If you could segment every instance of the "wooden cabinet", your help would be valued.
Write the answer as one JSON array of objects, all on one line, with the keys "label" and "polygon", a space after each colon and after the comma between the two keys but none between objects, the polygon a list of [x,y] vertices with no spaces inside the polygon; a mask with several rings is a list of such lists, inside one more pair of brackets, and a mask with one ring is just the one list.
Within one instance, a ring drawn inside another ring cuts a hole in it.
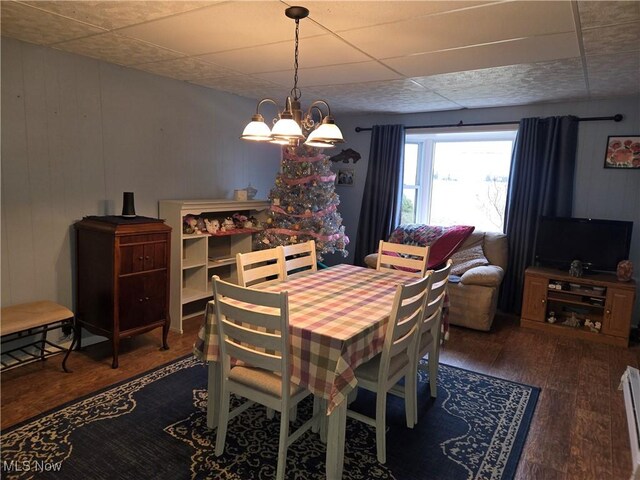
[{"label": "wooden cabinet", "polygon": [[163,200],[159,202],[159,216],[165,219],[168,225],[172,227],[172,263],[171,268],[174,273],[171,280],[170,290],[171,304],[171,329],[182,333],[182,320],[203,314],[206,304],[212,297],[211,277],[215,274],[228,281],[237,282],[235,266],[235,257],[237,253],[245,253],[253,250],[253,236],[259,229],[255,228],[237,229],[211,234],[205,232],[197,234],[183,234],[184,218],[190,215],[201,218],[216,219],[220,222],[236,213],[263,219],[270,203],[263,200],[238,201],[221,199],[223,200]]},{"label": "wooden cabinet", "polygon": [[546,305],[548,282],[547,278],[530,275],[525,275],[525,284],[522,311],[522,316],[527,319],[540,322],[544,322],[546,317]]},{"label": "wooden cabinet", "polygon": [[78,329],[85,328],[95,334],[108,337],[112,341],[113,357],[112,368],[118,368],[118,354],[120,339],[137,335],[162,326],[162,348],[167,349],[167,338],[170,321],[169,314],[169,279],[171,228],[161,220],[143,217],[127,218],[116,216],[96,217],[85,218],[75,224],[77,239],[77,288],[76,317]]},{"label": "wooden cabinet", "polygon": [[614,275],[596,274],[578,278],[569,276],[566,272],[546,268],[531,267],[526,269],[521,321],[522,326],[559,334],[621,346],[627,346],[629,337],[632,312],[635,298],[635,282],[619,282]]}]

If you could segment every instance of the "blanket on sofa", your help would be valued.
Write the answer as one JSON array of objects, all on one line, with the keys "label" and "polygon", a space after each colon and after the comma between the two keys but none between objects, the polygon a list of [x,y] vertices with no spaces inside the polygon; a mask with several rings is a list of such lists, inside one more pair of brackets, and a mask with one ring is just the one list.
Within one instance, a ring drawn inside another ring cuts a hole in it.
[{"label": "blanket on sofa", "polygon": [[409,245],[430,246],[429,256],[427,268],[432,269],[446,262],[458,249],[474,230],[475,226],[467,226],[459,225],[447,227],[421,224],[402,224],[395,229],[391,234],[388,241],[392,243],[396,243]]}]

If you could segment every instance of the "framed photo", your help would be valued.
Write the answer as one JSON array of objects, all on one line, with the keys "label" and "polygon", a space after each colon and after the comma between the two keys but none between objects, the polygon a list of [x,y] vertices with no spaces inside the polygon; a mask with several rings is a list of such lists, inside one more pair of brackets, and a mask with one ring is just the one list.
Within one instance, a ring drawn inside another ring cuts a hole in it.
[{"label": "framed photo", "polygon": [[337,170],[336,181],[336,185],[341,186],[354,186],[355,180],[355,170],[352,168],[341,168]]},{"label": "framed photo", "polygon": [[609,136],[607,142],[607,146],[604,163],[604,168],[631,169],[640,169],[640,135],[632,136]]}]

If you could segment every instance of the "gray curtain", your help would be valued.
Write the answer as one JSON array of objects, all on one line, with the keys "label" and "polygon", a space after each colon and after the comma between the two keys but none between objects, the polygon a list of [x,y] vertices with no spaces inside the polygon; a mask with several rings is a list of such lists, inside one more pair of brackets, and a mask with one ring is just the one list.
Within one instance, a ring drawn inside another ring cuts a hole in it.
[{"label": "gray curtain", "polygon": [[405,134],[405,129],[403,125],[373,126],[372,130],[368,168],[359,221],[355,248],[354,259],[354,264],[364,266],[364,256],[377,251],[379,241],[387,238],[399,222],[401,205],[403,161]]},{"label": "gray curtain", "polygon": [[505,231],[508,237],[509,253],[509,263],[501,291],[500,306],[503,311],[519,313],[521,308],[525,269],[533,264],[535,241],[539,216],[572,216],[575,160],[578,128],[578,118],[570,116],[542,118],[525,118],[520,121],[512,158],[505,216]]}]

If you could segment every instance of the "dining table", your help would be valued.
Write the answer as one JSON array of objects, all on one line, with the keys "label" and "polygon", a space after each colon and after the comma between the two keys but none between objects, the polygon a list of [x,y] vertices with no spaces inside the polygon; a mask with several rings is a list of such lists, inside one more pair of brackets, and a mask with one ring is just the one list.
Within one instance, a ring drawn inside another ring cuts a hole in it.
[{"label": "dining table", "polygon": [[[326,464],[326,479],[331,480],[342,479],[348,396],[358,384],[354,372],[356,368],[382,351],[385,333],[397,286],[417,280],[415,275],[401,271],[382,271],[345,264],[341,264],[312,273],[292,277],[282,282],[256,288],[272,292],[288,291],[291,374],[291,382],[306,388],[326,406],[326,439],[327,443]],[[208,362],[208,383],[207,426],[212,429],[217,426],[221,380],[221,364],[219,356],[219,338],[216,327],[215,310],[212,300],[207,306],[204,321],[194,345],[194,353],[199,359]]]}]

